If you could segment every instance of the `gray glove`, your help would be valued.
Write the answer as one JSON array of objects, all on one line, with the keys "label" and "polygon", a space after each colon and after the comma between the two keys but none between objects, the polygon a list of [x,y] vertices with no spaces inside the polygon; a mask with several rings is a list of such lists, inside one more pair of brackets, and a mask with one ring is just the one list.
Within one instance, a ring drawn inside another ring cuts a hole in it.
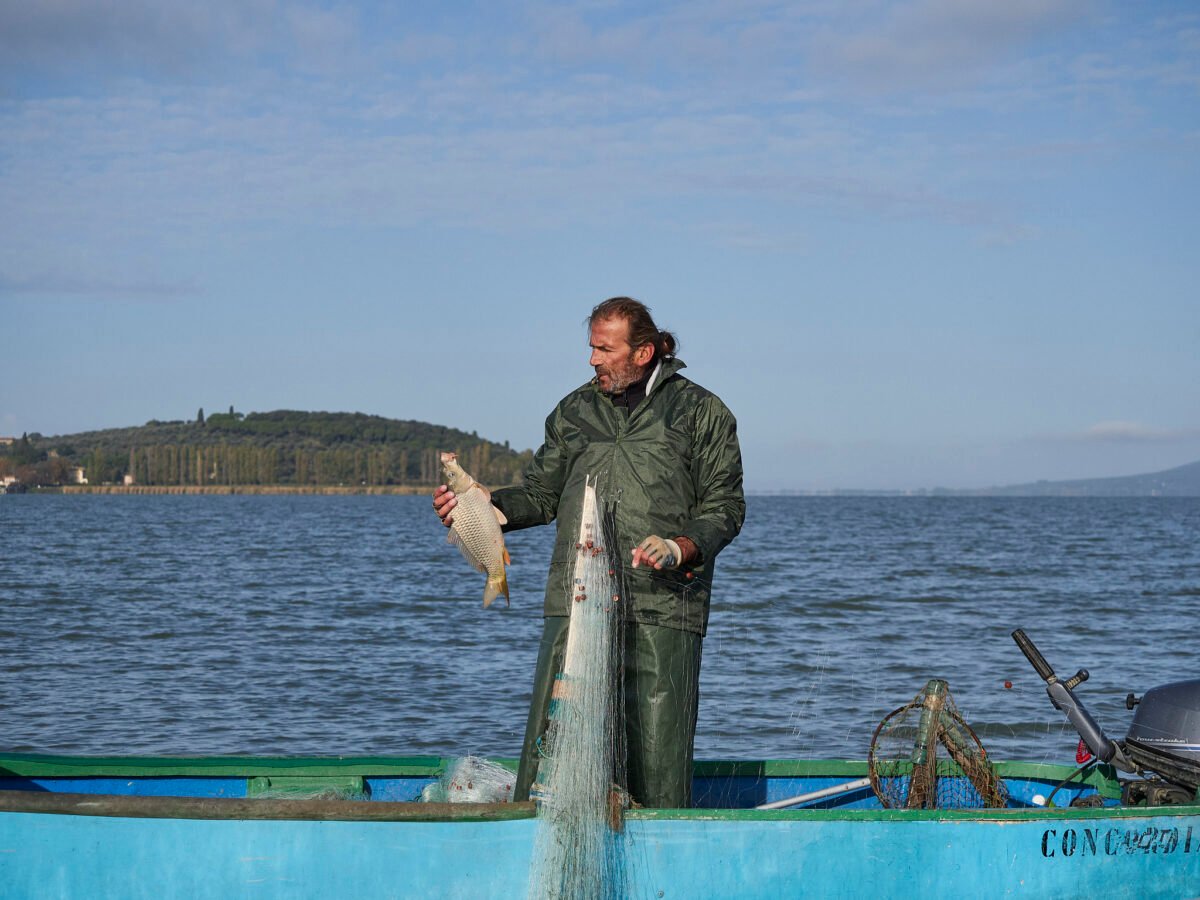
[{"label": "gray glove", "polygon": [[680,566],[682,559],[682,555],[679,545],[673,540],[663,538],[657,535],[650,535],[641,542],[633,551],[632,567],[637,568],[642,561],[652,565],[656,569],[674,569]]}]

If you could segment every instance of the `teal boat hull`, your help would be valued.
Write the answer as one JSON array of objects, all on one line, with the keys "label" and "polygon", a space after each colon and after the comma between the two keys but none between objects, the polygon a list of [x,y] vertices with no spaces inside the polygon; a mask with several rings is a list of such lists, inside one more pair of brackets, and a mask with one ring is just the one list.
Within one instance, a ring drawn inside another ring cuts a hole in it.
[{"label": "teal boat hull", "polygon": [[[496,897],[526,895],[538,821],[530,804],[425,804],[377,797],[412,792],[433,779],[444,762],[314,761],[169,761],[83,762],[45,757],[0,757],[0,858],[0,883],[5,897]],[[1072,771],[1063,767],[1008,764],[1003,769],[1016,799],[1013,809],[924,811],[873,809],[871,793],[853,792],[814,809],[759,810],[731,805],[685,810],[631,810],[612,846],[622,861],[622,896],[653,898],[758,897],[1200,897],[1200,805],[1133,809],[1114,805],[1115,780],[1099,773],[1059,791],[1064,802],[1073,796],[1107,797],[1108,807],[1044,808],[1025,805],[1019,797],[1032,790],[1046,795]],[[838,761],[789,762],[698,765],[699,792],[734,800],[751,793],[757,799],[862,776],[864,764]],[[311,778],[313,786],[360,777],[380,785],[369,800],[253,799],[253,788],[266,779],[286,788]]]}]

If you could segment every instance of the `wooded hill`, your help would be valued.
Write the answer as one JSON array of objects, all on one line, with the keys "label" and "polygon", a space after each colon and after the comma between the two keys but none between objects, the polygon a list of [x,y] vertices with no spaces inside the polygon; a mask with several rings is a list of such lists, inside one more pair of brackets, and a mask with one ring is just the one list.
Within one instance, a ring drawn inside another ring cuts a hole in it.
[{"label": "wooded hill", "polygon": [[231,411],[205,417],[202,409],[194,421],[149,421],[146,425],[49,437],[29,434],[9,447],[0,447],[0,474],[15,474],[23,483],[66,483],[70,467],[81,466],[90,484],[119,483],[129,474],[141,485],[432,485],[440,482],[439,450],[456,450],[465,469],[486,486],[514,484],[532,454],[455,429],[417,421],[391,419],[359,413],[283,411],[243,414]]}]

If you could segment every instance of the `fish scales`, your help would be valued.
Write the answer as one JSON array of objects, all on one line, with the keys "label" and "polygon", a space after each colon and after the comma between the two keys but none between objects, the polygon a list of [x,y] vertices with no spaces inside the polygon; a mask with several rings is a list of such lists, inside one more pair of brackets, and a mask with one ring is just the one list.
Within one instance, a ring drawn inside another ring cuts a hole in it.
[{"label": "fish scales", "polygon": [[509,559],[501,529],[504,517],[491,503],[487,491],[462,469],[454,453],[441,453],[441,460],[446,484],[454,492],[457,503],[451,515],[453,523],[447,541],[457,546],[471,565],[488,576],[483,597],[483,606],[487,607],[502,593],[508,603],[509,595],[505,566]]}]

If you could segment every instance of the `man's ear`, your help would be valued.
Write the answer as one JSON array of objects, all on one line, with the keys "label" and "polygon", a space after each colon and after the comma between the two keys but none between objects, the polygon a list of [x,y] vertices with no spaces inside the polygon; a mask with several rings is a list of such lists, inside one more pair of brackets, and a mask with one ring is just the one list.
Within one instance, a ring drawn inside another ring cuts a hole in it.
[{"label": "man's ear", "polygon": [[647,365],[653,357],[654,353],[654,346],[649,343],[640,345],[634,352],[633,357],[634,364],[641,366]]}]

